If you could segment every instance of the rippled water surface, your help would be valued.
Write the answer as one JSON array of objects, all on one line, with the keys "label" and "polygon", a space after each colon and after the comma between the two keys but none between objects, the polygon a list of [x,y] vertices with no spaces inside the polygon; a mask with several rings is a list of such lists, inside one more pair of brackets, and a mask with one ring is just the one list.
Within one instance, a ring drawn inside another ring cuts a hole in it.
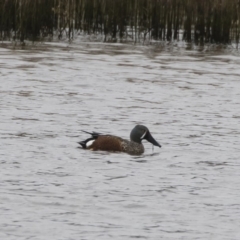
[{"label": "rippled water surface", "polygon": [[[84,43],[73,45],[50,43],[37,47],[27,47],[26,49],[0,48],[0,115],[0,240],[50,239],[55,240],[67,240],[84,239],[88,240],[157,239],[199,239],[234,240],[240,239],[240,126],[240,59],[238,54],[225,50],[190,50],[179,47],[136,46],[117,44]],[[143,124],[147,126],[156,140],[162,144],[162,148],[153,148],[150,143],[144,141],[145,153],[138,157],[125,154],[85,151],[79,148],[77,142],[88,137],[82,130],[114,134],[128,139],[131,129],[137,124]]]}]

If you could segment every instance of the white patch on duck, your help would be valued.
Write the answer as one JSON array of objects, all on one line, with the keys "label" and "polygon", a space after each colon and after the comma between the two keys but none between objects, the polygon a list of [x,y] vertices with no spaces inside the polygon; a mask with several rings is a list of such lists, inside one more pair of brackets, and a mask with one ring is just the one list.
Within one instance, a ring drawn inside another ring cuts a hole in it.
[{"label": "white patch on duck", "polygon": [[145,136],[147,132],[146,130],[145,132],[140,139],[143,139]]},{"label": "white patch on duck", "polygon": [[91,140],[87,142],[86,145],[87,148],[91,146],[95,140]]}]

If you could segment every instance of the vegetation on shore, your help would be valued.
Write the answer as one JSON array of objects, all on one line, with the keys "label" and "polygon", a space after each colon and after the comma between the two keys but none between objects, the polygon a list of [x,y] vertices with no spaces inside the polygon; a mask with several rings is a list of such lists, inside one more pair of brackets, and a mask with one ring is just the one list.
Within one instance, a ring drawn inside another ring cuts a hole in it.
[{"label": "vegetation on shore", "polygon": [[35,41],[46,37],[51,38],[56,34],[60,40],[64,33],[71,40],[77,32],[81,32],[89,34],[101,34],[112,41],[130,39],[135,42],[141,41],[145,39],[169,41],[174,40],[183,40],[188,42],[205,43],[222,43],[239,42],[240,26],[240,0],[136,0],[0,0],[0,40],[11,39],[23,41],[27,39]]}]

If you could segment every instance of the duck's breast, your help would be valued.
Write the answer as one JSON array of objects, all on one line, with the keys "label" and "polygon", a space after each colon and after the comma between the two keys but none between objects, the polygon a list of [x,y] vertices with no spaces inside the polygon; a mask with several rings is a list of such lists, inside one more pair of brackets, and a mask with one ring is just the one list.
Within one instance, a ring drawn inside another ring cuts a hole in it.
[{"label": "duck's breast", "polygon": [[144,153],[144,146],[141,144],[137,143],[133,141],[123,140],[121,143],[123,151],[122,149],[122,151],[132,155],[142,155],[140,154]]}]

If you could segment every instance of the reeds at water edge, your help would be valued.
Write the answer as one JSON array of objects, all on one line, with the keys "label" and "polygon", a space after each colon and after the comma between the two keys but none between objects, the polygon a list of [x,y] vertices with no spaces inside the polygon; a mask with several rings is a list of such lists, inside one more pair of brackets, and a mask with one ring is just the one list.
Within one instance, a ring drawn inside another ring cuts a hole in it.
[{"label": "reeds at water edge", "polygon": [[145,39],[169,41],[174,40],[183,40],[188,42],[205,43],[222,43],[239,42],[240,26],[240,0],[137,0],[0,0],[0,40],[13,39],[24,41],[24,39],[35,40],[50,38],[56,34],[60,40],[64,33],[70,39],[74,38],[74,33],[79,32],[90,34],[101,34],[105,36],[105,40],[110,40],[114,41],[128,39],[137,42]]}]

